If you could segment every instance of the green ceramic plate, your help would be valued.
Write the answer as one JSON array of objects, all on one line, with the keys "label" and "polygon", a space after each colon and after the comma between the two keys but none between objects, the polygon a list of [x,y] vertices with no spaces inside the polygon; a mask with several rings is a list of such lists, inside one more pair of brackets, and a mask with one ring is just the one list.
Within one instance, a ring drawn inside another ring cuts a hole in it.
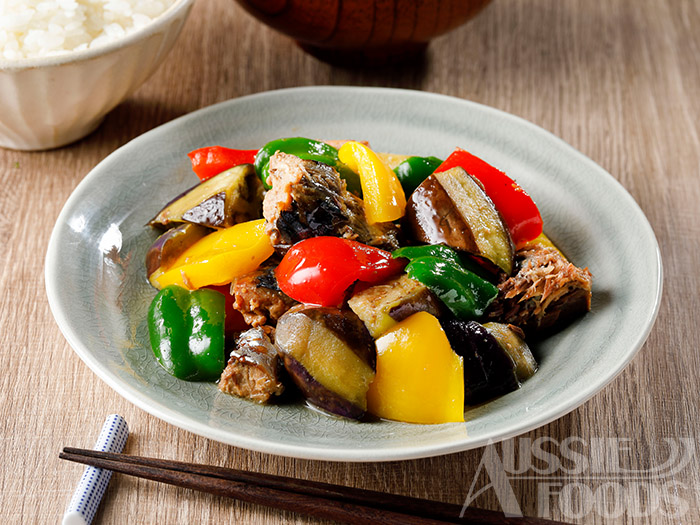
[{"label": "green ceramic plate", "polygon": [[[374,461],[408,459],[444,454],[481,446],[492,440],[502,440],[546,424],[579,406],[614,378],[642,346],[656,317],[661,294],[662,270],[659,249],[651,227],[635,201],[610,174],[558,138],[528,122],[508,114],[464,100],[422,92],[387,89],[340,87],[311,87],[268,92],[228,101],[174,120],[135,139],[106,158],[80,183],[60,214],[49,244],[46,262],[47,293],[54,316],[69,343],[92,370],[125,398],[157,417],[185,429],[228,444],[269,453],[302,458],[350,461]],[[154,290],[145,282],[144,256],[156,234],[144,226],[165,202],[197,182],[185,153],[208,144],[253,149],[272,139],[287,136],[369,140],[375,150],[406,154],[446,156],[457,146],[468,149],[511,175],[528,191],[541,208],[547,233],[577,265],[588,266],[595,277],[592,312],[555,336],[535,346],[541,369],[519,390],[466,413],[467,424],[415,425],[395,422],[359,423],[328,417],[303,405],[261,406],[219,393],[214,384],[186,383],[169,376],[156,362],[149,347],[145,318]]]}]

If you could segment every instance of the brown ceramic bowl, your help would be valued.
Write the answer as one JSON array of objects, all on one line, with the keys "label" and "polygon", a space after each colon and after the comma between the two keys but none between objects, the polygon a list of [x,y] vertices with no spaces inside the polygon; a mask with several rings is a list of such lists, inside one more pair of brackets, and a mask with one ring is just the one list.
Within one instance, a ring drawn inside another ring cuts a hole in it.
[{"label": "brown ceramic bowl", "polygon": [[423,50],[431,39],[457,27],[475,16],[491,0],[236,0],[241,6],[258,19],[273,28],[293,38],[307,51],[324,60],[345,63],[380,63],[412,55]]}]

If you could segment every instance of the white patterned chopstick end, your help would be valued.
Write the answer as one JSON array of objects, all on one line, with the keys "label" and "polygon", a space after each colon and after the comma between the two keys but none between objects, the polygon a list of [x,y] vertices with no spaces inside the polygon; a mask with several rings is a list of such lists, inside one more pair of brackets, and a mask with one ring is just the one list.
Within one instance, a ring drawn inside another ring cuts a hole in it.
[{"label": "white patterned chopstick end", "polygon": [[[111,471],[89,466],[86,468],[63,518],[63,525],[89,525],[95,514],[112,475]],[[128,435],[128,427],[125,420],[117,414],[112,414],[107,417],[94,449],[101,451],[119,453],[123,451]]]}]

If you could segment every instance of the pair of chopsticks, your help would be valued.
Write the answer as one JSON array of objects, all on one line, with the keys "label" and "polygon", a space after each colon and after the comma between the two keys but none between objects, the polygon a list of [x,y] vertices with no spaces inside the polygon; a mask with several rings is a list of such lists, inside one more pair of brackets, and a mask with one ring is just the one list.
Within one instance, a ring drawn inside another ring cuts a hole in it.
[{"label": "pair of chopsticks", "polygon": [[560,522],[535,518],[509,518],[498,512],[471,508],[466,508],[463,514],[460,505],[427,500],[311,481],[204,465],[66,447],[59,455],[60,458],[130,475],[252,503],[345,523],[398,525],[460,523],[492,525],[552,525]]}]

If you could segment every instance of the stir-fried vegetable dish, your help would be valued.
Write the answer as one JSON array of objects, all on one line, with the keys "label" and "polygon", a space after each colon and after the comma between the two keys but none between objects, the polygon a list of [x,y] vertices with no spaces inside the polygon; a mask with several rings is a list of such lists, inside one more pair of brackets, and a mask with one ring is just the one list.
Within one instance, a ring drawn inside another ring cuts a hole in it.
[{"label": "stir-fried vegetable dish", "polygon": [[464,422],[465,409],[518,389],[539,367],[529,345],[591,309],[591,272],[573,265],[543,232],[542,217],[533,200],[511,177],[459,147],[446,160],[375,152],[366,142],[322,141],[296,137],[274,140],[253,151],[208,146],[188,153],[199,183],[161,208],[149,225],[163,231],[146,254],[148,282],[158,290],[149,310],[150,343],[156,359],[169,373],[185,381],[217,381],[220,392],[262,403],[292,402],[300,397],[330,414],[355,419],[383,418],[414,423]]}]

